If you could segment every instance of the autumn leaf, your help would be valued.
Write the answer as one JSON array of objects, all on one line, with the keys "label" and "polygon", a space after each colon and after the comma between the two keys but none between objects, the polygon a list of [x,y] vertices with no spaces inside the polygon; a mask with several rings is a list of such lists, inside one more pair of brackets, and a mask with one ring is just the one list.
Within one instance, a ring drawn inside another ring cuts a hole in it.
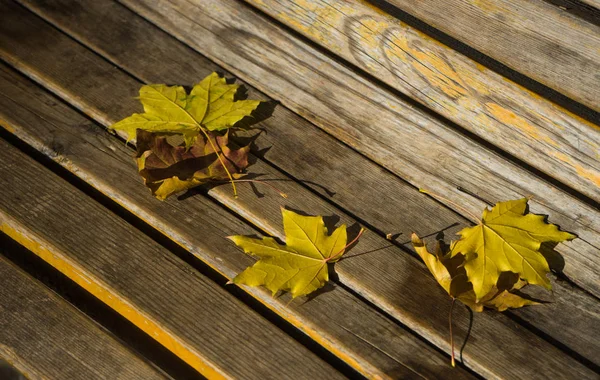
[{"label": "autumn leaf", "polygon": [[443,252],[438,240],[434,253],[430,253],[421,239],[414,232],[411,237],[412,243],[415,249],[437,281],[452,298],[449,316],[449,322],[451,353],[451,365],[455,367],[454,344],[452,329],[452,312],[455,301],[458,299],[474,311],[482,312],[485,307],[501,311],[511,308],[519,308],[524,306],[538,304],[537,302],[524,298],[514,292],[528,284],[519,278],[518,274],[510,272],[503,272],[487,294],[478,299],[468,278],[465,268],[466,257],[459,253],[455,253],[457,243],[453,241],[448,252]]},{"label": "autumn leaf", "polygon": [[[228,180],[227,169],[235,177],[240,176],[239,172],[248,166],[248,158],[249,146],[238,149],[229,149],[228,144],[228,133],[220,135],[207,131],[207,136],[211,139],[212,145],[205,136],[200,136],[188,150],[183,144],[173,146],[169,141],[172,135],[154,133],[137,130],[137,160],[139,173],[144,179],[146,186],[150,188],[153,195],[162,200],[173,194],[213,181]],[[221,158],[220,160],[213,147],[217,148]]]},{"label": "autumn leaf", "polygon": [[[500,275],[497,283],[492,287],[490,291],[479,300],[477,300],[472,285],[469,281],[464,266],[466,257],[461,254],[452,255],[448,253],[442,253],[441,243],[437,242],[434,253],[430,253],[421,239],[413,233],[411,239],[415,249],[437,281],[448,294],[454,299],[458,299],[474,311],[479,312],[483,311],[484,307],[491,308],[499,311],[503,311],[509,308],[517,308],[537,304],[537,302],[524,298],[512,292],[520,289],[526,285],[525,281],[520,280],[517,274],[510,272],[505,272]],[[457,244],[452,244],[450,251],[454,250]]]},{"label": "autumn leaf", "polygon": [[261,102],[257,100],[234,100],[240,85],[226,83],[226,79],[213,72],[194,87],[188,95],[182,86],[167,86],[163,84],[154,84],[142,86],[139,93],[141,102],[145,112],[141,114],[134,114],[112,125],[110,129],[125,131],[129,140],[136,138],[136,130],[141,129],[147,131],[159,133],[177,133],[184,136],[186,148],[189,148],[194,142],[199,134],[209,131],[217,131],[229,128],[245,117],[250,115]]},{"label": "autumn leaf", "polygon": [[328,265],[340,259],[348,246],[354,243],[358,237],[347,245],[347,234],[345,225],[337,227],[330,236],[321,216],[303,216],[282,208],[283,223],[286,240],[286,245],[282,245],[270,237],[258,239],[242,236],[233,236],[229,238],[247,253],[258,257],[261,259],[234,278],[232,283],[257,286],[263,285],[275,295],[279,291],[289,291],[294,298],[308,294],[320,288],[329,280]]},{"label": "autumn leaf", "polygon": [[464,266],[468,279],[473,285],[476,300],[480,300],[492,290],[502,272],[514,272],[521,278],[531,284],[538,284],[548,289],[552,288],[546,275],[549,271],[549,266],[543,255],[539,252],[541,244],[545,242],[559,242],[577,237],[567,232],[560,231],[556,225],[545,223],[543,215],[526,214],[527,198],[517,200],[497,203],[491,210],[485,208],[480,224],[476,226],[466,228],[459,232],[461,238],[451,252],[452,256],[459,254],[465,255],[465,262]]}]

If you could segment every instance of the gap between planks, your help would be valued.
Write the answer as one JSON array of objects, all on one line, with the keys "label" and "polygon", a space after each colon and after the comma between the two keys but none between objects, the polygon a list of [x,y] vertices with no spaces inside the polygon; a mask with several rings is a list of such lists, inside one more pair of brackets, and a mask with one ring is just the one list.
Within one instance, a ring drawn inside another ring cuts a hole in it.
[{"label": "gap between planks", "polygon": [[[46,262],[32,252],[27,250],[9,237],[0,232],[0,253],[15,265],[41,283],[86,315],[97,324],[117,338],[123,344],[162,370],[175,379],[184,378],[191,379],[201,377],[199,373],[186,363],[128,320]],[[0,137],[6,140],[14,146],[17,139],[0,128]],[[59,172],[66,170],[51,161],[53,165],[60,168]],[[21,151],[25,144],[19,143],[18,147]],[[39,151],[35,156],[40,156]],[[45,156],[45,161],[49,161]]]},{"label": "gap between planks", "polygon": [[[227,378],[233,376],[264,376],[269,375],[310,377],[322,371],[328,376],[339,377],[338,372],[223,290],[175,258],[164,249],[33,160],[1,140],[2,167],[5,189],[0,216],[2,231],[28,249],[32,251],[107,304],[178,355],[205,376],[212,378]],[[295,361],[307,365],[301,372]],[[95,226],[93,230],[88,229],[89,224]],[[237,344],[241,338],[246,344]]]},{"label": "gap between planks", "polygon": [[[409,23],[437,39],[444,33],[446,37],[443,42],[450,47],[465,54],[460,45],[467,46],[471,49],[486,55],[486,62],[500,64],[524,77],[546,86],[552,91],[579,102],[583,107],[589,107],[587,114],[595,113],[598,120],[600,79],[593,74],[600,70],[600,52],[594,47],[600,47],[600,27],[568,13],[543,1],[505,0],[488,0],[481,2],[469,0],[430,1],[426,4],[412,0],[369,0],[375,5],[389,14]],[[506,76],[507,70],[502,70],[501,74]]]},{"label": "gap between planks", "polygon": [[[474,213],[480,213],[483,203],[456,190],[456,182],[471,190],[497,199],[514,198],[529,195],[535,197],[530,203],[532,212],[551,215],[553,220],[565,229],[577,232],[580,238],[572,242],[559,244],[557,250],[568,258],[565,273],[579,285],[596,295],[600,294],[598,270],[600,259],[596,253],[600,244],[600,216],[597,210],[499,156],[412,108],[346,70],[317,51],[313,51],[260,16],[251,14],[244,6],[235,7],[231,1],[220,2],[220,7],[211,7],[204,3],[185,4],[184,11],[174,10],[172,4],[151,5],[152,0],[144,0],[127,4],[160,25],[178,38],[209,57],[238,76],[280,100],[291,109],[413,184],[442,194]],[[263,33],[276,42],[265,55],[256,47],[251,57],[242,48],[241,41],[248,40],[261,47]],[[236,25],[234,33],[237,38],[233,41],[226,32],[216,33],[210,28],[218,28],[215,19],[221,20],[218,25]],[[202,27],[202,44],[197,38],[200,32],[188,34],[189,30]],[[353,91],[345,93],[338,88],[342,82]],[[278,67],[277,78],[267,67]],[[293,79],[298,71],[302,73],[303,81]],[[312,93],[310,88],[320,88],[319,93]],[[170,22],[177,15],[179,23]],[[320,92],[327,93],[328,97],[321,97]],[[416,157],[420,158],[418,162],[411,161]],[[160,8],[160,18],[155,12]],[[298,51],[302,45],[302,55]],[[237,64],[243,60],[244,66]]]},{"label": "gap between planks", "polygon": [[28,378],[85,379],[93,378],[148,379],[164,379],[170,377],[130,350],[111,334],[100,327],[87,316],[11,262],[4,255],[12,248],[0,246],[0,360],[4,359]]},{"label": "gap between planks", "polygon": [[[208,199],[197,198],[184,209],[176,203],[159,202],[141,190],[129,149],[110,135],[101,133],[99,127],[85,128],[79,136],[61,129],[52,131],[58,125],[69,126],[77,130],[79,126],[70,124],[73,117],[82,118],[76,112],[66,108],[68,118],[57,122],[53,116],[42,116],[44,120],[55,120],[56,124],[50,124],[50,134],[44,137],[60,135],[63,146],[70,146],[68,155],[50,153],[57,142],[44,141],[42,146],[36,139],[45,132],[38,127],[39,136],[31,138],[19,133],[19,126],[2,123],[9,129],[51,158],[85,180],[123,206],[138,211],[151,208],[151,213],[141,212],[140,219],[151,224],[167,236],[231,278],[254,261],[231,245],[222,245],[226,236],[238,233],[249,235],[258,233],[240,221]],[[339,287],[334,287],[310,302],[291,309],[286,298],[276,300],[267,292],[259,288],[243,288],[250,294],[284,317],[311,337],[363,372],[366,376],[401,377],[408,376],[416,368],[427,377],[438,377],[451,370],[446,355],[441,355],[423,342],[379,314]],[[379,346],[375,352],[366,342],[350,339],[338,330],[358,329],[357,335],[365,335],[379,340]],[[452,377],[469,377],[461,369],[452,371]],[[181,225],[180,213],[190,214],[185,224]],[[395,353],[393,358],[381,356],[382,352]],[[58,104],[50,99],[45,105],[52,107]],[[119,184],[119,189],[111,188],[115,183]],[[88,149],[99,144],[98,149]],[[103,168],[103,173],[93,174]],[[106,161],[106,154],[113,161]],[[101,168],[97,162],[105,162]],[[40,97],[41,92],[33,90]],[[418,360],[418,366],[411,361]],[[380,370],[375,364],[382,365]]]}]

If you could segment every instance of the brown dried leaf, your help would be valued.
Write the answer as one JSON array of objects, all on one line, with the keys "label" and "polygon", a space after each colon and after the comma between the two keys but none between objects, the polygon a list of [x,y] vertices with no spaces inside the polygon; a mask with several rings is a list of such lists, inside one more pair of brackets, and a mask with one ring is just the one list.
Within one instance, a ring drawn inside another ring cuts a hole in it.
[{"label": "brown dried leaf", "polygon": [[[174,136],[170,134],[153,133],[137,129],[137,160],[139,173],[144,179],[146,186],[150,188],[153,195],[162,200],[173,194],[213,181],[225,181],[229,179],[226,169],[236,178],[240,176],[241,171],[248,166],[248,158],[249,146],[238,149],[231,149],[228,145],[228,133],[221,135],[211,132],[207,132],[212,144],[201,134],[187,150],[184,143],[178,144],[173,143]],[[213,149],[213,144],[221,156],[221,160]]]}]

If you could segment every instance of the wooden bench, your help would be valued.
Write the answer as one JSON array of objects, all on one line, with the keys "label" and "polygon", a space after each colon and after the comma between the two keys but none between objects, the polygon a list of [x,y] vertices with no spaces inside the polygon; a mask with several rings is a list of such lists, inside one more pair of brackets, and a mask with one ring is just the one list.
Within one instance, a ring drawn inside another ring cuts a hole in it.
[{"label": "wooden bench", "polygon": [[[84,2],[73,0],[0,0],[0,226],[5,236],[43,260],[166,349],[199,376],[211,378],[528,378],[599,378],[600,372],[600,163],[599,95],[600,29],[592,17],[582,18],[542,0],[439,1],[251,0],[132,0]],[[247,87],[249,97],[277,102],[272,114],[257,125],[266,130],[255,141],[250,172],[275,180],[288,199],[241,184],[238,199],[226,185],[160,201],[152,197],[139,179],[131,148],[105,128],[140,109],[136,95],[142,83],[193,84],[215,70],[236,78]],[[411,248],[410,232],[432,238],[441,231],[448,239],[471,222],[466,212],[479,214],[487,203],[531,195],[530,207],[580,238],[554,248],[565,259],[562,272],[552,274],[553,292],[544,295],[549,304],[502,312],[471,313],[465,308],[454,309],[454,334],[460,344],[457,368],[449,366],[448,298]],[[183,377],[120,339],[119,332],[105,330],[14,264],[14,255],[0,250],[0,358],[32,378],[128,378]],[[224,239],[233,234],[283,237],[280,212],[282,206],[368,228],[348,257],[335,265],[335,280],[313,298],[291,302],[288,294],[275,298],[265,289],[225,284],[254,261]],[[429,27],[447,46],[415,28],[414,21]],[[424,187],[448,199],[441,202],[417,191]],[[474,59],[485,53],[491,69]]]}]

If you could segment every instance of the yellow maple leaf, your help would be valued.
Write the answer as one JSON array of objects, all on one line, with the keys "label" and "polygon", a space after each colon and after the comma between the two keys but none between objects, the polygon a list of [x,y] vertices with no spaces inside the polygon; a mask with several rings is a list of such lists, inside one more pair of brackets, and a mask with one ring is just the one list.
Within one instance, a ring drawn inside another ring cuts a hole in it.
[{"label": "yellow maple leaf", "polygon": [[[526,281],[521,281],[516,273],[506,272],[501,275],[498,281],[485,296],[477,300],[471,283],[468,278],[464,267],[465,259],[464,255],[457,255],[451,256],[443,253],[438,241],[434,253],[430,253],[421,239],[413,233],[411,239],[415,249],[437,281],[451,297],[459,300],[476,312],[481,312],[486,307],[495,309],[499,311],[503,311],[509,308],[517,308],[538,303],[511,292],[522,288],[526,285]],[[455,248],[456,244],[452,244],[451,251]]]},{"label": "yellow maple leaf", "polygon": [[465,255],[465,268],[468,279],[473,285],[473,290],[478,301],[491,291],[502,272],[514,272],[521,278],[531,284],[538,284],[548,289],[552,288],[546,275],[549,271],[549,266],[543,255],[539,252],[541,244],[545,242],[560,242],[566,240],[575,239],[575,235],[559,230],[556,225],[546,223],[543,215],[525,214],[527,206],[527,198],[523,199],[499,202],[490,210],[486,208],[483,213],[483,217],[478,225],[466,228],[459,232],[461,238],[451,252],[452,256],[459,254]]},{"label": "yellow maple leaf", "polygon": [[229,238],[247,253],[257,256],[260,260],[235,277],[232,282],[238,284],[244,284],[252,286],[259,286],[263,285],[275,295],[279,291],[289,291],[294,298],[308,294],[320,288],[329,280],[328,265],[340,259],[347,247],[357,240],[358,236],[347,246],[347,234],[345,224],[338,227],[328,236],[327,229],[321,216],[304,216],[282,208],[283,223],[286,240],[286,245],[280,244],[272,238],[268,237],[257,239],[244,236],[233,236]]},{"label": "yellow maple leaf", "polygon": [[198,135],[204,131],[217,131],[229,128],[245,117],[250,115],[261,102],[257,100],[234,100],[240,85],[226,83],[226,79],[213,72],[193,87],[189,95],[182,86],[167,86],[163,84],[153,84],[141,86],[139,97],[145,112],[141,114],[136,113],[110,126],[110,129],[125,131],[129,140],[135,139],[137,129],[158,133],[177,133],[183,135],[188,149],[194,142]]}]

